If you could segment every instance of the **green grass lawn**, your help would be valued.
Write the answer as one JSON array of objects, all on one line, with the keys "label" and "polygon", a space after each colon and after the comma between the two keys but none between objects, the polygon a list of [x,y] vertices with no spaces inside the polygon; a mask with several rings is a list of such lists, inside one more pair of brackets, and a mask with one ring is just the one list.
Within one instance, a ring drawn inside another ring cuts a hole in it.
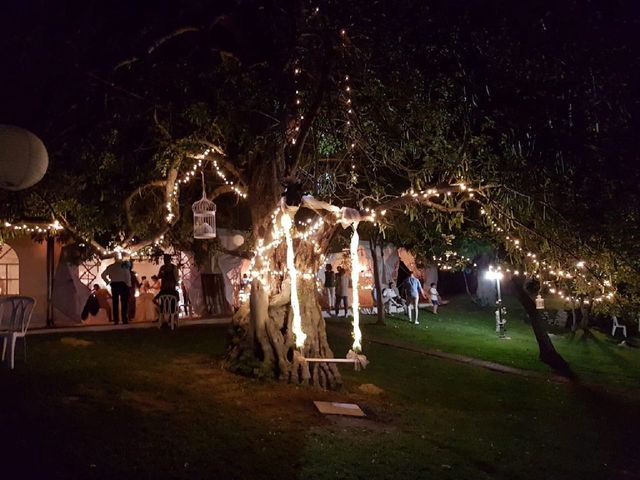
[{"label": "green grass lawn", "polygon": [[[498,339],[495,330],[495,320],[492,309],[478,307],[465,296],[453,297],[450,304],[440,308],[438,315],[433,315],[430,310],[421,310],[420,316],[421,326],[409,325],[405,316],[388,316],[386,327],[374,326],[375,317],[364,317],[364,334],[365,340],[368,334],[377,338],[400,340],[416,346],[488,360],[519,368],[549,373],[549,368],[538,360],[538,348],[531,327],[524,322],[524,312],[520,306],[508,297],[505,302],[508,308],[507,340]],[[614,339],[606,333],[592,329],[586,337],[582,331],[575,333],[555,329],[551,337],[556,348],[570,364],[580,380],[589,383],[634,388],[640,388],[640,348],[618,345],[622,338]],[[637,346],[637,337],[628,343]],[[331,324],[340,324],[340,321],[330,320]],[[635,330],[631,327],[630,333]]]},{"label": "green grass lawn", "polygon": [[[371,365],[363,372],[342,368],[345,385],[341,392],[327,392],[234,376],[220,367],[224,343],[224,327],[200,327],[182,328],[174,333],[154,329],[146,330],[29,337],[29,363],[18,361],[15,372],[0,369],[0,450],[3,478],[30,478],[108,479],[338,479],[436,478],[441,479],[636,479],[640,470],[640,400],[637,396],[508,375],[380,345],[365,344]],[[312,400],[357,401],[369,415],[367,421],[325,417],[314,411]],[[348,349],[348,337],[341,335],[330,338],[338,356]],[[384,391],[378,396],[360,390],[361,384],[374,384]],[[391,325],[384,332],[397,332]]]}]

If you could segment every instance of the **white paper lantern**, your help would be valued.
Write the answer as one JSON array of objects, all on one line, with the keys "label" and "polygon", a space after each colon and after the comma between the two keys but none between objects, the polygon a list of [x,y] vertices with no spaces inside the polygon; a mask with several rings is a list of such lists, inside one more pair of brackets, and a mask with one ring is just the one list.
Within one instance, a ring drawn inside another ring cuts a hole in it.
[{"label": "white paper lantern", "polygon": [[244,240],[245,241],[243,236],[239,234],[235,234],[231,239],[231,242],[234,247],[239,247],[244,244]]},{"label": "white paper lantern", "polygon": [[15,191],[28,188],[39,182],[46,173],[48,166],[48,155],[45,147],[41,140],[29,131],[11,125],[0,125],[0,188]]},{"label": "white paper lantern", "polygon": [[192,205],[192,209],[194,218],[193,235],[195,239],[211,239],[216,238],[216,205],[206,197],[206,193],[203,191],[203,198]]},{"label": "white paper lantern", "polygon": [[536,309],[540,310],[544,310],[545,306],[544,300],[540,294],[538,294],[535,300],[536,308]]}]

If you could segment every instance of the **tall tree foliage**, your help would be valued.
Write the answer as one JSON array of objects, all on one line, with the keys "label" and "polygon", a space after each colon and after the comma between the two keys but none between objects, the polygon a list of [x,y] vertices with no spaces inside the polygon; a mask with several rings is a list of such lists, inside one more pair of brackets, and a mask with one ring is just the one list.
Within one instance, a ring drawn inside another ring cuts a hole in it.
[{"label": "tall tree foliage", "polygon": [[[53,152],[52,172],[36,192],[7,202],[14,212],[51,213],[64,221],[78,239],[90,240],[99,252],[117,245],[138,249],[164,234],[166,240],[186,248],[204,249],[189,238],[189,204],[197,195],[197,186],[180,183],[205,150],[209,192],[223,208],[222,225],[249,227],[256,242],[272,240],[272,213],[278,208],[284,183],[298,182],[300,189],[324,200],[378,214],[374,226],[416,236],[428,233],[431,245],[463,234],[492,239],[534,275],[542,265],[531,261],[528,251],[555,268],[585,260],[585,274],[560,279],[578,293],[591,298],[607,284],[625,283],[625,297],[631,306],[638,290],[633,251],[637,238],[636,158],[630,133],[637,124],[635,70],[626,67],[638,58],[628,39],[637,20],[618,3],[602,2],[585,11],[577,2],[557,5],[546,2],[516,8],[508,2],[385,2],[231,2],[214,6],[200,1],[133,9],[114,36],[109,34],[120,17],[115,9],[98,16],[91,1],[78,10],[88,20],[66,29],[74,35],[51,44],[61,49],[60,61],[51,65],[50,79],[70,78],[73,89],[47,82],[51,100],[43,112],[45,137]],[[331,356],[312,281],[302,280],[304,328],[310,337],[297,357],[291,329],[291,306],[285,278],[253,281],[251,298],[234,319],[236,334],[230,352],[231,365],[295,381],[334,386],[340,383],[339,373],[331,365],[306,366],[304,356]],[[296,239],[298,268],[303,271],[316,271],[320,254],[340,230],[329,213],[300,210],[298,220],[325,218],[317,247]],[[285,260],[282,245],[256,260],[256,272],[268,262],[278,271]],[[213,161],[249,198],[240,200],[212,169]],[[410,232],[395,227],[408,217],[416,229]],[[44,42],[50,32],[36,30],[34,36]],[[543,351],[549,341],[537,333]],[[180,197],[171,196],[178,184]]]}]

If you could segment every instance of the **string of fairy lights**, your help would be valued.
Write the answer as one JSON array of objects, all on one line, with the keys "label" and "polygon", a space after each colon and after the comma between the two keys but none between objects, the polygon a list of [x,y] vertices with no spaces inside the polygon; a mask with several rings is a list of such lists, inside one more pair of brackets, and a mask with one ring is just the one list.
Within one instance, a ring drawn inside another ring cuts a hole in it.
[{"label": "string of fairy lights", "polygon": [[[192,181],[203,167],[205,161],[214,150],[208,147],[200,154],[191,156],[196,162],[180,178],[176,179],[165,206],[166,213],[165,220],[169,225],[176,218],[175,209],[177,205],[180,186]],[[23,222],[17,223],[6,221],[0,223],[3,229],[10,229],[17,232],[33,234],[56,234],[65,229],[56,219],[54,222],[47,224]],[[128,246],[111,243],[107,248],[101,249],[99,253],[105,256],[131,257],[136,258],[145,255],[147,247],[139,251]],[[217,161],[213,160],[211,164],[218,177],[241,199],[246,199],[248,195],[247,191],[237,182],[229,179]],[[160,247],[164,239],[164,235],[160,235],[152,241],[152,247]]]},{"label": "string of fairy lights", "polygon": [[[511,274],[531,276],[540,280],[542,285],[548,287],[548,292],[566,301],[589,303],[589,299],[570,292],[567,282],[579,278],[587,285],[594,286],[585,272],[586,261],[577,261],[573,267],[561,267],[555,262],[542,259],[541,255],[524,248],[524,241],[511,234],[507,234],[504,227],[499,225],[483,206],[480,211],[492,230],[502,235],[508,249],[520,255],[524,261],[531,263],[530,267],[522,272],[509,266],[498,265],[497,268]],[[268,277],[284,275],[284,271],[273,270],[269,266],[268,256],[280,245],[284,236],[284,231],[275,224],[280,209],[276,209],[271,217],[274,223],[272,242],[264,245],[264,240],[258,240],[255,254],[250,266],[251,278],[258,278],[265,284]],[[432,188],[418,191],[411,189],[402,194],[402,198],[412,197],[417,203],[426,200],[431,201],[463,193],[468,195],[468,199],[474,199],[475,189],[461,182],[445,188]],[[211,150],[206,148],[203,153],[194,157],[198,161],[183,176],[176,181],[166,206],[167,212],[166,220],[169,224],[174,218],[173,207],[176,202],[180,186],[194,180]],[[315,236],[325,223],[324,218],[320,217],[315,220],[309,219],[304,222],[296,222],[299,228],[294,231],[292,238],[313,243],[315,254],[324,255]],[[36,224],[3,222],[3,228],[31,234],[57,233],[65,228],[56,220],[49,224]],[[238,197],[246,199],[247,193],[228,177],[215,160],[212,164],[217,175],[226,185],[230,185]],[[136,257],[145,254],[120,245],[116,245],[101,252],[104,256],[112,255]],[[614,299],[615,293],[610,281],[603,280],[600,294],[592,298],[592,302],[601,302]],[[456,267],[448,265],[452,260],[457,263],[465,259],[454,252],[445,252],[445,256],[434,258],[442,269],[447,271]],[[382,217],[386,214],[386,209],[379,210],[367,206],[364,210],[373,222],[378,211]],[[300,272],[301,277],[308,280],[315,277],[315,271]],[[253,269],[257,258],[261,258],[263,267],[259,272]],[[161,235],[153,241],[153,246],[159,247],[165,238]],[[544,276],[553,278],[553,280],[540,278]]]},{"label": "string of fairy lights", "polygon": [[[64,227],[56,219],[52,222],[47,223],[45,222],[23,222],[15,223],[8,221],[0,222],[0,229],[8,231],[18,235],[23,234],[38,235],[57,236],[64,231]],[[2,235],[0,235],[0,247],[2,246],[3,240]]]},{"label": "string of fairy lights", "polygon": [[21,232],[33,234],[56,234],[65,228],[56,220],[48,224],[37,223],[21,222],[16,224],[8,221],[2,222],[3,228],[13,230],[17,232]]},{"label": "string of fairy lights", "polygon": [[[582,281],[589,287],[594,287],[593,280],[586,273],[587,262],[583,260],[577,260],[574,265],[561,267],[557,261],[547,260],[540,252],[536,253],[525,247],[525,241],[511,233],[507,232],[505,227],[498,224],[484,206],[480,211],[490,228],[501,236],[508,250],[514,254],[519,255],[522,261],[530,264],[524,272],[500,265],[495,268],[517,276],[521,274],[525,276],[530,276],[540,281],[541,285],[548,287],[548,292],[558,296],[561,300],[573,303],[577,302],[589,305],[590,301],[585,295],[580,295],[574,292],[568,283],[578,279]],[[616,292],[609,280],[603,280],[599,288],[600,294],[592,298],[593,302],[597,303],[614,300]],[[547,280],[542,276],[553,277],[553,280]],[[593,272],[589,274],[594,277]]]},{"label": "string of fairy lights", "polygon": [[[576,261],[575,265],[570,267],[561,267],[558,262],[543,260],[540,253],[535,253],[524,248],[523,241],[513,234],[508,234],[506,227],[498,224],[483,205],[480,210],[490,228],[495,232],[502,235],[506,245],[515,253],[519,253],[523,260],[533,264],[522,273],[518,270],[507,267],[497,266],[501,269],[514,275],[520,275],[531,276],[541,280],[542,285],[548,287],[549,293],[556,295],[564,301],[573,302],[579,301],[588,305],[589,299],[570,291],[567,281],[579,278],[588,286],[594,287],[592,280],[586,273],[586,263],[583,259]],[[400,198],[412,198],[416,203],[425,202],[435,203],[442,199],[459,199],[462,194],[462,200],[472,201],[481,204],[480,200],[477,195],[481,188],[470,187],[463,181],[443,188],[432,188],[421,190],[410,189],[404,192]],[[609,280],[603,280],[601,287],[601,294],[593,297],[593,302],[601,302],[614,299],[616,292]],[[440,262],[439,266],[444,270],[453,270],[456,266],[449,265],[452,259],[456,260],[459,268],[462,260],[471,261],[468,257],[459,257],[456,252],[450,252],[450,258],[435,257],[433,261]],[[368,207],[364,210],[373,215],[379,210]],[[542,275],[554,277],[554,281],[542,279]],[[381,216],[386,215],[386,209],[380,211]]]},{"label": "string of fairy lights", "polygon": [[[295,262],[294,240],[298,240],[298,246],[304,243],[311,244],[315,255],[319,258],[321,264],[325,261],[325,256],[318,243],[318,237],[327,220],[320,215],[315,221],[310,218],[303,222],[294,222],[293,217],[299,208],[286,205],[283,198],[280,205],[272,212],[271,218],[272,228],[270,239],[266,244],[264,238],[258,238],[256,242],[257,248],[250,262],[248,274],[251,282],[258,280],[266,292],[270,292],[275,277],[283,281],[287,274],[291,291],[292,325],[293,338],[297,347],[303,348],[306,336],[303,330],[298,293],[298,278],[310,281],[315,280],[315,286],[319,287],[318,279],[315,271],[298,271]],[[359,220],[372,221],[373,217],[369,215],[355,219],[348,219],[345,210],[323,202],[318,202],[325,208],[336,215],[336,221],[351,226],[353,230],[350,245],[351,273],[352,286],[353,338],[352,352],[359,353],[361,349],[361,340],[362,336],[359,324],[358,289],[360,270],[358,255],[359,238],[357,230]],[[286,271],[274,269],[277,260],[274,256],[276,250],[284,242],[286,246]],[[307,202],[316,200],[308,196],[303,198],[303,204],[308,206]],[[243,295],[243,301],[248,301],[248,295]]]},{"label": "string of fairy lights", "polygon": [[[181,185],[185,185],[193,181],[198,175],[199,171],[202,172],[206,161],[212,153],[220,153],[211,148],[207,148],[200,154],[192,155],[189,157],[197,161],[185,172],[181,178],[176,179],[165,206],[166,210],[165,220],[169,225],[175,219],[176,215],[174,211],[178,204],[178,199]],[[248,195],[247,191],[236,182],[230,179],[216,160],[210,162],[216,174],[226,185],[230,186],[233,192],[241,199],[246,199]],[[104,250],[103,255],[109,255],[128,256],[135,257],[139,255],[137,251],[120,246],[116,246],[111,250]],[[160,235],[151,243],[155,247],[160,247],[164,239],[164,235]]]},{"label": "string of fairy lights", "polygon": [[[298,271],[295,264],[295,240],[310,243],[322,265],[325,258],[318,241],[318,236],[326,221],[323,217],[294,222],[293,216],[286,206],[280,205],[271,215],[272,228],[270,241],[266,243],[264,238],[257,238],[254,254],[251,259],[248,273],[251,280],[257,280],[268,292],[275,277],[284,278],[288,273],[291,290],[291,305],[293,313],[292,329],[297,347],[303,348],[306,337],[302,325],[298,292],[298,279],[318,281],[314,271]],[[562,268],[541,258],[539,254],[525,250],[522,240],[511,234],[505,234],[505,228],[494,220],[484,206],[481,210],[492,230],[503,235],[505,243],[532,265],[522,274],[540,278],[542,284],[549,287],[549,292],[572,302],[578,299],[573,294],[564,292],[568,287],[558,288],[561,283],[579,277],[589,284],[589,280],[583,272],[585,261],[579,261],[573,268]],[[344,127],[347,149],[346,157],[350,164],[349,182],[355,184],[358,180],[354,155],[357,144],[355,137],[355,115],[351,77],[346,73],[339,82],[339,100],[344,108]],[[420,190],[409,189],[400,196],[401,200],[411,199],[418,203],[428,203],[444,206],[455,199],[477,202],[476,194],[480,190],[460,182],[446,187]],[[190,156],[196,161],[181,177],[176,179],[165,204],[165,220],[169,226],[176,218],[180,188],[195,179],[212,153],[219,153],[207,148],[200,154]],[[351,276],[353,286],[354,352],[361,349],[361,334],[359,326],[358,284],[361,273],[358,255],[358,220],[350,224],[353,230],[350,243]],[[298,60],[293,63],[294,101],[294,120],[285,133],[288,142],[295,146],[304,118],[303,71],[302,62]],[[218,178],[240,198],[247,199],[247,191],[239,181],[233,181],[216,160],[211,160],[211,164]],[[446,251],[443,256],[433,258],[443,270],[455,268],[450,263],[472,262],[470,258],[462,256],[453,251]],[[61,230],[62,226],[56,221],[47,227],[18,225],[5,222],[4,227],[33,233],[43,233]],[[101,251],[104,256],[113,255],[135,257],[142,254],[130,247],[116,245]],[[377,206],[368,206],[363,209],[364,215],[361,220],[375,222],[386,215],[388,209]],[[274,268],[273,255],[282,244],[286,244],[286,270]],[[338,32],[344,52],[349,44],[347,30],[343,28]],[[596,302],[614,298],[614,290],[606,292],[603,288],[602,295],[592,299]],[[520,271],[498,265],[496,270],[503,270],[513,275],[520,275]],[[151,243],[156,247],[161,245],[165,237],[161,234]],[[541,272],[555,278],[555,283],[541,278]],[[319,14],[319,7],[312,9],[312,16]]]},{"label": "string of fairy lights", "polygon": [[[271,216],[272,228],[271,241],[265,244],[263,239],[258,239],[256,249],[253,256],[250,261],[248,272],[249,279],[258,279],[265,288],[269,288],[269,279],[273,277],[280,277],[285,275],[286,271],[274,269],[270,264],[270,257],[274,252],[282,243],[286,236],[285,227],[280,224],[281,208],[277,207],[273,212]],[[321,216],[314,221],[310,219],[306,222],[295,222],[298,228],[293,230],[294,222],[288,229],[293,231],[291,235],[292,240],[301,240],[312,244],[315,254],[320,256],[320,263],[322,263],[324,256],[316,236],[321,228],[325,225],[325,221]],[[309,270],[297,273],[307,281],[316,277],[315,272]],[[259,269],[256,269],[256,262],[263,266]],[[305,229],[300,230],[301,226]]]},{"label": "string of fairy lights", "polygon": [[[345,135],[348,144],[347,153],[347,158],[350,164],[350,182],[355,185],[358,180],[356,169],[356,165],[354,157],[356,145],[355,134],[355,113],[353,101],[353,92],[351,84],[351,79],[349,75],[345,74],[341,83],[340,99],[344,107],[344,115]],[[348,39],[347,30],[342,28],[339,33],[343,52],[345,52],[348,45]]]},{"label": "string of fairy lights", "polygon": [[[304,346],[305,336],[302,326],[297,288],[299,276],[306,281],[316,278],[316,286],[319,285],[314,271],[299,272],[295,265],[294,239],[312,244],[314,252],[323,263],[325,258],[316,237],[326,221],[320,216],[317,220],[308,219],[304,222],[295,222],[299,228],[294,228],[294,222],[288,207],[283,204],[274,210],[271,216],[272,226],[271,239],[267,244],[263,238],[257,239],[255,251],[249,266],[249,279],[259,281],[265,290],[269,290],[273,277],[284,277],[285,271],[272,268],[271,256],[282,243],[286,243],[286,268],[289,278],[291,290],[291,302],[293,313],[292,329],[296,345],[300,348]],[[302,61],[298,58],[293,64],[293,80],[295,91],[293,103],[294,111],[294,120],[285,132],[287,142],[295,147],[303,120],[304,122],[302,83],[303,74]],[[359,326],[359,318],[357,288],[359,272],[357,250],[358,241],[357,222],[352,224],[353,230],[351,245],[352,269],[352,280],[354,287],[353,307],[354,317],[354,337],[353,350],[357,352],[361,347],[361,334]],[[353,113],[349,76],[345,75],[341,87],[341,99],[346,107],[345,127],[349,129],[347,135],[353,123],[350,117]],[[357,181],[352,153],[349,153],[351,166],[351,182]],[[342,29],[340,33],[344,47],[346,40],[346,29]],[[311,18],[319,13],[319,7],[314,7]],[[350,141],[350,152],[355,146],[355,141]]]}]

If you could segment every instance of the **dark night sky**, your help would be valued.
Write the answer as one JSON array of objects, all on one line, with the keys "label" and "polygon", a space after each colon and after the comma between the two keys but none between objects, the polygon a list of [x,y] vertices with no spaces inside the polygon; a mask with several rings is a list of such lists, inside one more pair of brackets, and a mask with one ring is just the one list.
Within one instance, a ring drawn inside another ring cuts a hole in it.
[{"label": "dark night sky", "polygon": [[[46,136],[50,123],[43,117],[43,111],[55,116],[56,100],[66,102],[85,83],[89,72],[106,69],[146,47],[149,39],[157,37],[159,31],[169,31],[178,26],[197,23],[204,9],[223,11],[234,3],[254,4],[258,1],[242,1],[128,0],[99,1],[95,0],[4,0],[0,24],[0,122],[20,125]],[[570,36],[582,37],[582,41],[640,45],[640,2],[616,0],[570,1],[551,2],[538,0],[525,1],[441,0],[430,3],[444,5],[450,12],[451,18],[455,18],[460,6],[465,6],[476,22],[490,25],[503,13],[522,25],[542,19],[549,6],[576,5],[601,28],[594,30],[569,16],[555,19],[556,24]],[[154,24],[154,32],[144,29],[148,24]],[[628,69],[639,70],[639,65],[628,65]]]},{"label": "dark night sky", "polygon": [[[156,36],[158,30],[168,30],[196,20],[198,7],[190,10],[183,7],[186,2],[178,0],[151,1],[147,0],[111,0],[107,1],[85,0],[64,0],[53,2],[46,0],[4,0],[4,10],[0,19],[0,123],[15,124],[38,131],[45,128],[46,122],[37,116],[61,89],[71,92],[78,88],[78,84],[87,81],[87,73],[96,70],[108,69],[118,62],[147,46],[144,28],[151,18],[156,31],[151,34]],[[208,2],[209,9],[224,8],[230,2]]]}]

